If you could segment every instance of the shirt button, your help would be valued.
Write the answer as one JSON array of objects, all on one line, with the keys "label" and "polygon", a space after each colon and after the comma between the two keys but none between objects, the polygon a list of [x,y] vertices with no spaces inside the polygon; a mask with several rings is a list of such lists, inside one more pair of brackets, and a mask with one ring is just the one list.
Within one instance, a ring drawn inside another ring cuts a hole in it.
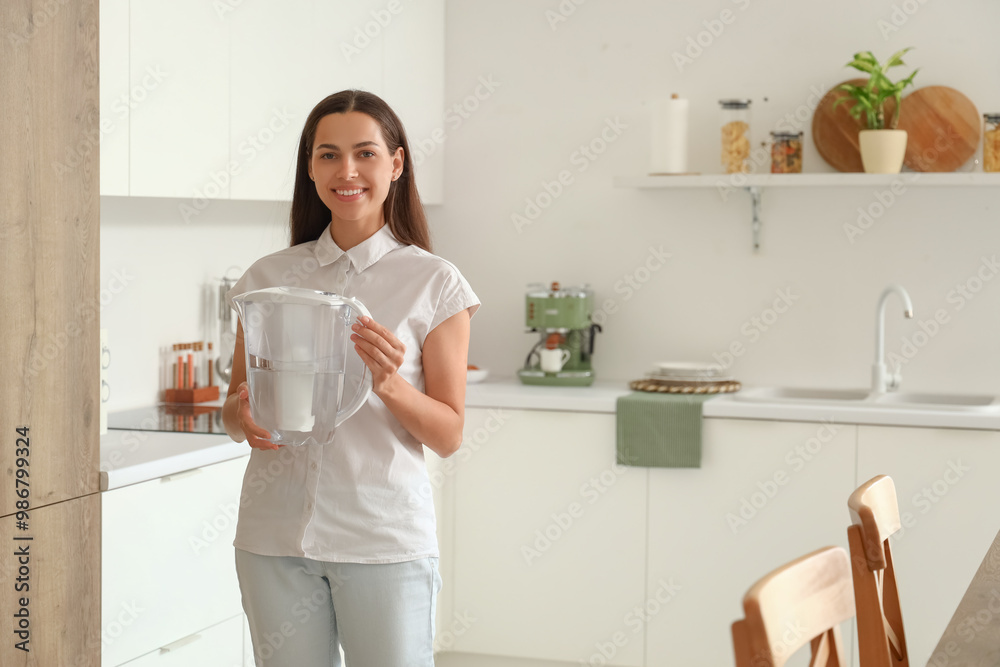
[{"label": "shirt button", "polygon": [[318,467],[316,463],[314,462],[310,464],[310,468],[315,471]]}]

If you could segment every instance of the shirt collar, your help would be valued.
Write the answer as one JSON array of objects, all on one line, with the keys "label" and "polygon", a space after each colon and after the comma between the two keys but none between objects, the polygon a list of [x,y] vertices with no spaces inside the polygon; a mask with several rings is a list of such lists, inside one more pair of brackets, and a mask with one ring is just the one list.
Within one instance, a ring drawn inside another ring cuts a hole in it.
[{"label": "shirt collar", "polygon": [[390,231],[388,224],[384,224],[380,229],[367,239],[347,251],[342,250],[334,241],[330,229],[330,225],[327,226],[314,247],[314,254],[320,266],[331,264],[346,254],[356,273],[361,273],[391,251],[404,245],[397,240]]}]

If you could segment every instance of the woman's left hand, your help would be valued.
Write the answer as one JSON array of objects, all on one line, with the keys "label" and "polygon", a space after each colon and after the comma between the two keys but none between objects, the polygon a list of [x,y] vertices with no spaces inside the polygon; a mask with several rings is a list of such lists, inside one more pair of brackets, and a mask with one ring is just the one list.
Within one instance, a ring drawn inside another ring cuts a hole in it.
[{"label": "woman's left hand", "polygon": [[388,385],[398,378],[397,372],[404,360],[406,346],[386,328],[368,317],[362,317],[351,327],[354,332],[350,338],[355,345],[355,349],[372,374],[373,390],[377,396]]}]

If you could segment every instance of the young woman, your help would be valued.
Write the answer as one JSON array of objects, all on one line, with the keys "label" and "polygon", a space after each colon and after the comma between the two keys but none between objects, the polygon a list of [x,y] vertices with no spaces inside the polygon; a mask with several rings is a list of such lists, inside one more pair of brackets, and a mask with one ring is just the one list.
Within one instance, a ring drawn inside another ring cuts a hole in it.
[{"label": "young woman", "polygon": [[357,297],[377,320],[364,318],[353,326],[355,350],[371,372],[374,392],[365,405],[337,429],[335,443],[325,446],[279,447],[268,441],[270,434],[254,423],[249,408],[242,327],[238,330],[231,384],[222,415],[230,436],[253,447],[244,482],[235,542],[237,571],[258,667],[340,666],[339,644],[350,667],[432,667],[435,600],[440,586],[435,520],[422,445],[446,458],[461,445],[470,321],[480,302],[456,266],[430,253],[427,225],[414,182],[413,168],[402,123],[384,101],[372,94],[348,89],[322,100],[309,115],[301,136],[290,221],[292,246],[256,261],[227,296],[279,285],[293,285]]}]

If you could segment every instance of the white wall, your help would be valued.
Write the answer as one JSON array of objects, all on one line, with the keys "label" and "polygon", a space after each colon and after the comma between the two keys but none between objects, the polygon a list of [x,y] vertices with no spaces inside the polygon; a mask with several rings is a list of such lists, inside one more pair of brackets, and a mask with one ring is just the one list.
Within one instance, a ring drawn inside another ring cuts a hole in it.
[{"label": "white wall", "polygon": [[[510,376],[533,341],[521,320],[526,282],[591,283],[601,302],[611,298],[617,307],[598,338],[594,361],[601,378],[623,380],[641,375],[654,360],[711,360],[737,342],[745,346],[732,371],[747,384],[858,386],[867,385],[872,358],[876,299],[887,282],[900,282],[913,296],[917,320],[904,322],[894,301],[887,317],[888,352],[896,351],[940,308],[949,319],[904,368],[904,386],[910,389],[1000,393],[1000,280],[987,280],[971,300],[956,296],[956,286],[996,270],[982,266],[998,247],[997,190],[920,188],[910,185],[854,244],[843,229],[879,196],[873,188],[768,190],[764,193],[762,250],[751,253],[749,199],[737,190],[725,202],[715,190],[644,191],[612,188],[613,176],[644,174],[648,158],[648,103],[677,91],[692,101],[690,168],[705,173],[717,172],[718,98],[752,97],[754,133],[759,142],[785,114],[807,109],[815,95],[852,76],[843,66],[855,50],[872,49],[880,59],[905,46],[917,46],[907,60],[919,85],[949,85],[967,94],[981,111],[1000,111],[1000,46],[994,38],[1000,5],[992,0],[877,2],[866,1],[777,3],[754,0],[692,2],[515,0],[493,3],[453,0],[447,6],[446,106],[465,105],[445,115],[446,205],[428,208],[436,252],[457,263],[485,303],[474,321],[470,362]],[[133,276],[120,294],[110,294],[101,316],[114,347],[112,410],[155,400],[157,347],[201,337],[200,285],[287,243],[287,206],[249,202],[215,202],[189,225],[183,222],[176,201],[104,198],[102,202],[102,286],[108,289],[116,269]],[[566,169],[573,181],[534,222],[518,230],[511,219]],[[726,9],[735,17],[693,62],[679,69],[672,58]],[[610,120],[624,128],[583,171],[578,147],[597,139]],[[672,255],[638,290],[626,290],[625,276],[641,277],[652,247]],[[762,332],[751,319],[764,316],[781,290],[794,294],[794,303]],[[811,144],[806,120],[805,170],[829,171]],[[560,7],[576,7],[564,22],[549,23]],[[882,35],[896,4],[899,29]]]}]

